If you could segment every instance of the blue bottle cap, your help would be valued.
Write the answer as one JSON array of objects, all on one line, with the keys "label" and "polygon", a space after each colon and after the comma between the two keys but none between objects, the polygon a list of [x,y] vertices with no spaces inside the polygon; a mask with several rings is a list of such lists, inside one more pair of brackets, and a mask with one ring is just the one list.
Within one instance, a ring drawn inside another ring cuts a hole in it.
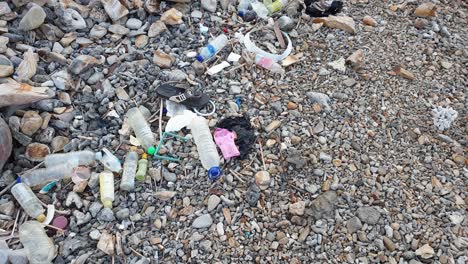
[{"label": "blue bottle cap", "polygon": [[21,183],[22,181],[20,176],[19,175],[16,179],[16,183]]},{"label": "blue bottle cap", "polygon": [[208,170],[208,177],[211,181],[215,181],[219,179],[222,173],[222,169],[221,171],[220,167],[216,166],[217,167],[213,167]]},{"label": "blue bottle cap", "polygon": [[238,16],[243,17],[244,15],[244,11],[238,11]]},{"label": "blue bottle cap", "polygon": [[205,60],[203,58],[200,54],[196,56],[196,58],[199,62],[203,62]]}]

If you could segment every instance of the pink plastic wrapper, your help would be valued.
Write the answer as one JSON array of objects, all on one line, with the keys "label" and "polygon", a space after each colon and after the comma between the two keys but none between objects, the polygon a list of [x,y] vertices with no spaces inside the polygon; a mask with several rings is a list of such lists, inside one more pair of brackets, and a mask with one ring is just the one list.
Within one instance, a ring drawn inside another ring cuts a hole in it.
[{"label": "pink plastic wrapper", "polygon": [[216,143],[216,145],[220,148],[224,158],[229,159],[235,157],[240,156],[240,153],[234,141],[234,133],[226,129],[221,128],[217,128],[214,133],[214,139]]}]

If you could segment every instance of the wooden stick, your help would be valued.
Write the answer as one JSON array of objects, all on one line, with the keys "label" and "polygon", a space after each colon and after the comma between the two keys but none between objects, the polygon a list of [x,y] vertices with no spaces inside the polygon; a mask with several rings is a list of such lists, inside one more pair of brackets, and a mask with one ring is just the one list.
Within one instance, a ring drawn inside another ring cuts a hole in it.
[{"label": "wooden stick", "polygon": [[264,158],[263,150],[262,145],[260,138],[259,137],[258,141],[260,148],[261,157],[263,165],[265,171],[267,170]]},{"label": "wooden stick", "polygon": [[135,250],[131,247],[129,247],[131,251],[137,255],[142,258],[144,258],[144,256]]}]

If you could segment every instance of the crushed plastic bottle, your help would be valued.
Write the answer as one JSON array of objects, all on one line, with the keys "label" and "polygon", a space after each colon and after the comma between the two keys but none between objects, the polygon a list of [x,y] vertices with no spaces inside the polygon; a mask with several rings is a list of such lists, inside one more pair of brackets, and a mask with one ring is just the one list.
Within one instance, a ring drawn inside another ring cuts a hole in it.
[{"label": "crushed plastic bottle", "polygon": [[288,1],[289,0],[278,0],[274,1],[270,0],[264,0],[263,2],[266,7],[269,11],[270,14],[280,11],[283,7],[287,5]]},{"label": "crushed plastic bottle", "polygon": [[255,60],[256,64],[266,69],[267,69],[273,73],[285,74],[285,71],[280,64],[279,64],[273,60],[267,57],[264,57],[258,54],[257,54],[255,58]]},{"label": "crushed plastic bottle", "polygon": [[138,170],[136,173],[136,179],[139,181],[143,181],[145,180],[148,166],[147,154],[145,153],[143,153],[141,158],[138,162]]},{"label": "crushed plastic bottle", "polygon": [[102,151],[104,154],[103,156],[101,152],[96,153],[96,158],[102,163],[105,168],[110,170],[111,171],[116,172],[120,172],[122,169],[121,163],[119,159],[114,155],[106,148],[103,148]]},{"label": "crushed plastic bottle", "polygon": [[238,5],[237,8],[237,9],[239,16],[243,16],[243,12],[244,13],[248,10],[249,10],[250,5],[255,1],[253,0],[240,0]]},{"label": "crushed plastic bottle", "polygon": [[34,186],[46,183],[53,181],[60,180],[67,177],[71,177],[75,164],[69,164],[74,162],[64,161],[64,163],[56,166],[45,168],[32,170],[25,173],[21,175],[21,181],[30,186]]},{"label": "crushed plastic bottle", "polygon": [[45,214],[45,210],[42,206],[39,200],[32,190],[31,190],[29,186],[24,183],[20,182],[12,186],[11,192],[20,205],[26,213],[26,214],[35,219],[41,222],[43,222],[46,218]]},{"label": "crushed plastic bottle", "polygon": [[48,237],[46,233],[42,224],[36,221],[28,221],[19,226],[19,239],[23,246],[30,264],[51,264],[56,255],[56,249],[52,239]]},{"label": "crushed plastic bottle", "polygon": [[155,139],[153,134],[149,125],[139,108],[135,107],[127,111],[128,122],[130,126],[133,130],[137,139],[139,140],[142,146],[147,153],[151,155],[155,153]]},{"label": "crushed plastic bottle", "polygon": [[222,172],[220,168],[220,158],[206,119],[200,116],[196,116],[192,121],[189,127],[191,130],[195,144],[196,144],[198,153],[203,167],[208,171],[208,176],[210,180],[214,181],[220,178]]},{"label": "crushed plastic bottle", "polygon": [[85,166],[91,165],[95,160],[95,153],[91,151],[85,150],[83,151],[79,151],[66,153],[54,154],[47,155],[44,160],[44,163],[46,167],[51,167],[57,165],[62,164],[65,162],[69,162],[72,164],[76,164],[76,166],[82,165]]},{"label": "crushed plastic bottle", "polygon": [[205,47],[202,48],[200,52],[196,57],[198,61],[202,62],[207,60],[211,58],[228,44],[228,39],[226,35],[222,34],[217,37],[212,41]]},{"label": "crushed plastic bottle", "polygon": [[263,3],[257,1],[253,1],[255,2],[251,3],[252,10],[257,14],[257,16],[263,19],[268,19],[269,10],[266,7]]},{"label": "crushed plastic bottle", "polygon": [[112,201],[113,203],[115,197],[114,194],[114,176],[112,172],[108,171],[102,171],[99,176],[100,194],[100,198],[103,205],[107,208],[112,208]]},{"label": "crushed plastic bottle", "polygon": [[135,178],[137,169],[138,159],[138,153],[134,151],[130,151],[126,156],[123,168],[123,171],[121,179],[120,188],[121,190],[130,191],[134,189],[135,183]]}]

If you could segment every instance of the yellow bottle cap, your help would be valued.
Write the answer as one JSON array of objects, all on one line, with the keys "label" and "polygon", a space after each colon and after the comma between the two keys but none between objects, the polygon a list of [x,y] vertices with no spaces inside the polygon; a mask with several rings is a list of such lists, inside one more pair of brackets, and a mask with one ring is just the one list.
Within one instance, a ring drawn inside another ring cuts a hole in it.
[{"label": "yellow bottle cap", "polygon": [[142,159],[147,159],[147,154],[145,153],[142,154]]},{"label": "yellow bottle cap", "polygon": [[36,217],[36,220],[40,222],[44,222],[46,218],[47,217],[43,214],[40,214],[40,215]]},{"label": "yellow bottle cap", "polygon": [[107,201],[103,201],[103,204],[105,208],[112,208],[112,201],[106,200]]}]

